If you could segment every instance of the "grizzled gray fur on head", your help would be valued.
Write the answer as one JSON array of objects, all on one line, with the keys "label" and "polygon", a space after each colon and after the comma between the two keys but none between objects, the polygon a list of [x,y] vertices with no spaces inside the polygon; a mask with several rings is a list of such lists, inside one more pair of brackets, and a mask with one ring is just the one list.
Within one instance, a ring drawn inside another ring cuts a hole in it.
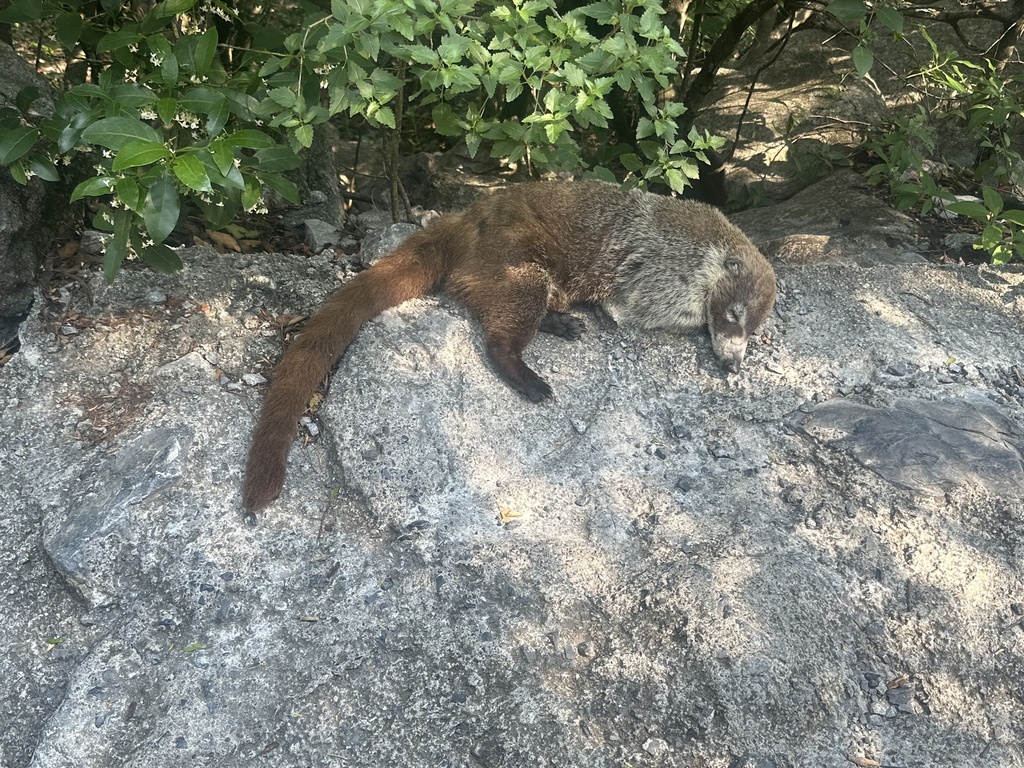
[{"label": "grizzled gray fur on head", "polygon": [[607,305],[617,319],[643,327],[687,331],[708,324],[714,353],[727,371],[738,372],[745,353],[748,339],[773,310],[776,294],[775,274],[770,264],[745,235],[712,206],[635,191],[630,196],[636,214],[620,237],[629,250],[619,267],[616,286]]}]

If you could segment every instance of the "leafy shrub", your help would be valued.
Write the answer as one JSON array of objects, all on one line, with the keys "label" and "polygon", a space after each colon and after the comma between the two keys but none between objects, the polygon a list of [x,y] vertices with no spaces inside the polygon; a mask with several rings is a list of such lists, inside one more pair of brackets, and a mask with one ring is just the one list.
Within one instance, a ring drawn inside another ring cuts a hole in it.
[{"label": "leafy shrub", "polygon": [[[918,31],[928,50],[908,79],[921,98],[912,109],[895,118],[890,124],[873,128],[864,146],[880,161],[866,172],[869,179],[888,185],[898,210],[917,208],[924,215],[938,205],[947,211],[967,216],[984,226],[974,247],[987,253],[994,263],[1005,263],[1013,259],[1024,260],[1024,212],[1007,209],[997,188],[1013,188],[1024,176],[1024,163],[1015,140],[1024,129],[1024,76],[1001,73],[991,60],[968,61],[954,51],[940,48],[923,26]],[[853,52],[853,62],[860,76],[866,75],[875,61],[869,47],[880,26],[903,40],[903,18],[896,8],[877,5],[870,8],[861,0],[833,0],[828,10],[841,20],[858,22],[860,41]],[[970,167],[937,162],[939,132],[957,136],[966,145],[979,148]],[[980,201],[956,201],[956,188],[979,193]]]},{"label": "leafy shrub", "polygon": [[[180,268],[180,258],[165,243],[187,202],[200,207],[211,227],[222,227],[241,211],[257,207],[264,184],[295,202],[298,190],[283,174],[297,166],[297,153],[311,145],[315,126],[339,114],[358,116],[376,128],[397,133],[406,104],[430,113],[437,133],[464,138],[471,153],[488,141],[491,153],[541,169],[559,169],[614,178],[612,167],[624,170],[628,185],[662,182],[679,192],[698,175],[697,161],[722,142],[681,122],[684,106],[662,96],[679,83],[679,66],[687,54],[663,22],[664,9],[657,0],[601,0],[560,13],[553,0],[331,0],[331,14],[311,17],[290,34],[250,21],[220,0],[211,0],[198,12],[195,0],[161,0],[142,12],[119,0],[17,0],[0,15],[0,22],[34,22],[51,28],[69,60],[82,50],[93,78],[59,93],[53,114],[42,118],[30,110],[35,94],[27,93],[0,111],[0,160],[22,184],[31,176],[55,181],[59,166],[86,153],[95,173],[76,187],[71,199],[95,198],[99,205],[94,225],[113,233],[105,255],[105,274],[111,280],[131,252],[157,270]],[[616,134],[610,100],[617,90],[640,110],[633,137]],[[217,30],[227,25],[248,41],[241,51],[228,47]]]},{"label": "leafy shrub", "polygon": [[93,225],[112,234],[105,253],[104,271],[111,280],[131,251],[156,270],[170,271],[181,267],[179,256],[164,243],[178,221],[184,197],[200,207],[212,227],[223,227],[242,209],[251,209],[259,203],[262,185],[270,186],[289,199],[299,199],[294,185],[281,174],[297,165],[295,152],[272,135],[254,127],[264,114],[258,79],[247,69],[229,74],[217,58],[218,34],[215,27],[174,35],[171,30],[196,0],[163,0],[136,22],[119,13],[119,3],[102,3],[112,10],[86,22],[77,10],[66,10],[86,3],[16,2],[2,14],[3,21],[49,18],[64,49],[69,52],[82,44],[93,57],[94,82],[78,84],[58,94],[52,115],[40,119],[30,111],[39,91],[22,92],[15,105],[0,109],[0,164],[8,165],[14,178],[24,184],[31,175],[53,182],[59,175],[57,166],[70,164],[75,155],[88,154],[96,174],[76,185],[70,202],[89,197],[101,200]]}]

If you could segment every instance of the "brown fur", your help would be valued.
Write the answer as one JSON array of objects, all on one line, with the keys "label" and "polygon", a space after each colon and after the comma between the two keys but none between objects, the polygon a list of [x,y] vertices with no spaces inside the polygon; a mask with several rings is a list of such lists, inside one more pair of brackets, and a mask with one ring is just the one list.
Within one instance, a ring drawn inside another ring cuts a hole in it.
[{"label": "brown fur", "polygon": [[715,353],[727,369],[738,371],[750,335],[772,310],[775,298],[775,272],[750,241],[715,209],[702,204],[635,191],[628,193],[603,182],[520,184],[478,202],[461,212],[442,216],[336,292],[313,317],[277,367],[254,434],[246,468],[242,502],[248,510],[259,510],[276,498],[283,484],[287,457],[298,420],[319,383],[368,319],[406,300],[442,288],[462,301],[481,319],[488,355],[500,377],[535,402],[551,395],[551,387],[523,362],[521,354],[538,329],[575,337],[581,326],[563,314],[574,303],[604,303],[616,318],[646,327],[686,331],[708,323]]}]

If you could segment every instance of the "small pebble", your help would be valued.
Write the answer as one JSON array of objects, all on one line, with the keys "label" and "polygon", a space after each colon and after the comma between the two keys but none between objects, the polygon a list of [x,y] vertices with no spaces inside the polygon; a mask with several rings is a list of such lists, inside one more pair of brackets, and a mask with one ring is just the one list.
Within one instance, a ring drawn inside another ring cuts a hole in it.
[{"label": "small pebble", "polygon": [[908,365],[904,362],[899,362],[888,365],[885,372],[891,375],[900,377],[905,376],[909,373]]},{"label": "small pebble", "polygon": [[652,738],[643,743],[643,749],[649,754],[655,757],[657,757],[668,751],[669,746],[666,741],[660,738]]},{"label": "small pebble", "polygon": [[880,637],[884,636],[884,627],[880,621],[873,621],[864,628],[864,633],[870,637]]},{"label": "small pebble", "polygon": [[268,380],[262,375],[258,373],[244,373],[241,378],[246,385],[253,387],[267,383]]},{"label": "small pebble", "polygon": [[672,426],[672,435],[677,439],[690,439],[692,436],[691,432],[683,425],[678,424]]},{"label": "small pebble", "polygon": [[692,490],[695,486],[695,481],[693,478],[684,476],[678,479],[675,486],[682,492],[686,493]]}]

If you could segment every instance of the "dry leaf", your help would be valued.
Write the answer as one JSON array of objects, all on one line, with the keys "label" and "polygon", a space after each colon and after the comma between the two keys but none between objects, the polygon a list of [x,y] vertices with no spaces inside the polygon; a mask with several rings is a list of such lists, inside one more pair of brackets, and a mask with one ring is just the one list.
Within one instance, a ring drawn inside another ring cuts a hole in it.
[{"label": "dry leaf", "polygon": [[219,231],[206,230],[207,237],[217,246],[224,249],[232,250],[236,252],[241,252],[241,248],[235,237],[228,233]]},{"label": "dry leaf", "polygon": [[505,508],[500,510],[499,517],[502,524],[506,524],[517,518],[522,516],[521,512],[516,511]]}]

